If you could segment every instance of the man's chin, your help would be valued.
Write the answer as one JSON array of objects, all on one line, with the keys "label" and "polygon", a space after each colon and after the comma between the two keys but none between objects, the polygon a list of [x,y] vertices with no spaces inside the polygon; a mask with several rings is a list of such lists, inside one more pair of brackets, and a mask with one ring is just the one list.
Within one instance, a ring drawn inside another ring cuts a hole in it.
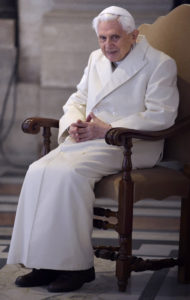
[{"label": "man's chin", "polygon": [[112,55],[108,54],[106,56],[111,62],[115,62],[118,61],[118,55],[116,55],[114,54],[115,55],[110,54]]}]

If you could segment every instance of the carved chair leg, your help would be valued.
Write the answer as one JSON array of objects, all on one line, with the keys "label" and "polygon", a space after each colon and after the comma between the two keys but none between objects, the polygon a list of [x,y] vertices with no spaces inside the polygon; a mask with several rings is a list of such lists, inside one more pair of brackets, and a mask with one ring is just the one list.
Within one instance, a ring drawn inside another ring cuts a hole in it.
[{"label": "carved chair leg", "polygon": [[120,239],[120,246],[118,259],[116,263],[116,274],[118,281],[118,287],[120,291],[124,292],[127,285],[127,281],[130,276],[130,270],[129,261],[128,257],[132,255],[132,233],[133,211],[133,182],[130,180],[122,179],[120,183],[119,194],[119,199],[118,222],[118,231]]},{"label": "carved chair leg", "polygon": [[118,280],[118,287],[119,291],[124,292],[126,289],[128,281],[128,279],[130,276],[130,268],[129,261],[126,257],[122,257],[124,253],[124,256],[131,256],[132,250],[131,243],[132,245],[132,238],[127,238],[120,236],[121,246],[119,252],[120,255],[119,256],[116,262],[116,276]]},{"label": "carved chair leg", "polygon": [[134,185],[131,177],[132,165],[131,158],[132,138],[126,139],[124,148],[123,171],[122,180],[120,181],[119,190],[119,196],[118,219],[118,231],[120,239],[120,246],[118,255],[118,259],[116,265],[116,275],[118,279],[118,287],[120,291],[124,292],[126,288],[128,279],[130,275],[129,258],[128,258],[132,253],[132,237],[133,215],[133,189]]},{"label": "carved chair leg", "polygon": [[178,256],[180,264],[178,268],[178,281],[182,283],[190,283],[190,195],[189,198],[183,199],[182,198],[181,207],[181,216],[180,231],[179,252]]}]

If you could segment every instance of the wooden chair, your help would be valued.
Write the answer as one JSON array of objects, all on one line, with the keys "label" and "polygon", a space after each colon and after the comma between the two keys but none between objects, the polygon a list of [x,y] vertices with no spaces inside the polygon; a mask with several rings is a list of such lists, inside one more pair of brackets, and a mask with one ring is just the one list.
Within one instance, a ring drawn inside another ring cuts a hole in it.
[{"label": "wooden chair", "polygon": [[[156,270],[165,267],[170,267],[178,264],[178,278],[181,283],[190,283],[190,186],[190,44],[189,40],[190,32],[190,5],[183,5],[178,7],[167,15],[163,17],[158,18],[154,24],[140,26],[140,33],[145,34],[148,40],[154,47],[163,51],[168,54],[176,60],[178,68],[178,83],[180,95],[180,100],[179,115],[175,125],[168,129],[156,132],[150,131],[140,131],[121,128],[113,128],[107,134],[105,139],[108,144],[123,146],[124,150],[123,170],[118,174],[105,177],[96,185],[95,192],[96,196],[110,198],[118,200],[118,212],[112,212],[111,210],[100,208],[95,208],[94,211],[96,215],[109,217],[113,216],[117,218],[117,224],[115,225],[98,219],[94,221],[94,225],[102,229],[113,228],[119,233],[119,247],[95,247],[95,256],[109,259],[116,260],[116,274],[120,291],[125,291],[128,278],[132,270],[133,271]],[[181,211],[180,237],[178,258],[174,259],[154,260],[143,260],[132,255],[132,235],[133,213],[133,203],[142,199],[150,198],[158,200],[164,200],[169,196],[180,196],[182,200]],[[177,170],[164,166],[159,166],[149,169],[132,170],[131,156],[132,138],[154,141],[161,139],[166,139],[164,156],[164,160],[176,160],[180,162],[184,168]],[[44,144],[44,155],[50,151],[50,143],[51,127],[58,128],[58,121],[53,119],[29,118],[23,122],[22,128],[24,132],[36,134],[43,128]]]}]

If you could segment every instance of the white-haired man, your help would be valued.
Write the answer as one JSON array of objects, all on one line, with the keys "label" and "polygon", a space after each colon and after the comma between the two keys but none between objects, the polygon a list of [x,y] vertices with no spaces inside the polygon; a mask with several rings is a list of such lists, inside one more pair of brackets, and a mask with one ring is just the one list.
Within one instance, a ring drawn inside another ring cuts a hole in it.
[{"label": "white-haired man", "polygon": [[[105,9],[94,19],[93,26],[97,34],[99,43],[101,49],[94,51],[91,55],[81,81],[77,87],[76,93],[72,94],[63,108],[65,113],[60,120],[59,135],[59,146],[47,155],[31,165],[26,175],[19,201],[9,254],[8,259],[9,264],[21,263],[28,268],[33,268],[32,273],[16,278],[16,284],[21,287],[47,285],[50,292],[62,292],[75,290],[81,287],[84,283],[94,280],[95,276],[93,264],[93,251],[91,243],[93,204],[95,199],[93,190],[95,182],[99,181],[105,175],[116,173],[121,169],[122,161],[122,149],[118,147],[107,145],[104,139],[106,132],[112,127],[122,127],[146,130],[161,130],[173,125],[177,114],[178,100],[178,92],[176,86],[176,66],[174,60],[163,53],[152,48],[144,37],[140,42],[136,43],[138,31],[135,27],[134,19],[125,9],[111,6]],[[153,142],[133,141],[132,163],[134,168],[150,167],[156,164],[162,155],[163,145],[162,141]]]}]

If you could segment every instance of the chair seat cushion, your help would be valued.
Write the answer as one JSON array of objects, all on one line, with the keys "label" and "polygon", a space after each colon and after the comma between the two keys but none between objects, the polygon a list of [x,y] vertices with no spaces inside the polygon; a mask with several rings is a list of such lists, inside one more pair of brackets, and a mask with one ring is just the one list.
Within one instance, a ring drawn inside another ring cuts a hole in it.
[{"label": "chair seat cushion", "polygon": [[[170,196],[179,196],[185,198],[188,196],[190,184],[190,180],[181,172],[176,170],[158,166],[150,169],[143,169],[133,170],[131,173],[134,184],[134,202],[144,199],[150,198],[160,200],[162,200]],[[118,199],[119,183],[122,177],[122,172],[112,175],[107,176],[103,178],[96,184],[95,188],[95,192],[96,198],[110,198],[117,201]]]}]

